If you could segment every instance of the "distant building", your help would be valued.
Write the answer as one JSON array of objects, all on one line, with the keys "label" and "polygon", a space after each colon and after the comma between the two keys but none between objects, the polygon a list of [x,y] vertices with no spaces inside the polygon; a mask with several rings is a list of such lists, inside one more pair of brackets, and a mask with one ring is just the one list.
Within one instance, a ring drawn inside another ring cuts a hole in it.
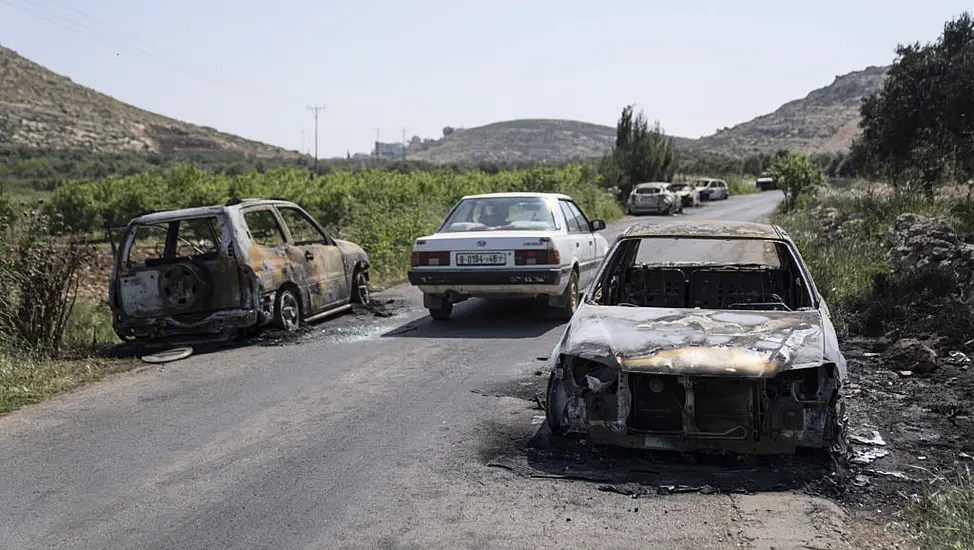
[{"label": "distant building", "polygon": [[373,153],[376,157],[381,158],[395,159],[396,158],[404,158],[406,149],[402,143],[388,143],[376,142]]}]

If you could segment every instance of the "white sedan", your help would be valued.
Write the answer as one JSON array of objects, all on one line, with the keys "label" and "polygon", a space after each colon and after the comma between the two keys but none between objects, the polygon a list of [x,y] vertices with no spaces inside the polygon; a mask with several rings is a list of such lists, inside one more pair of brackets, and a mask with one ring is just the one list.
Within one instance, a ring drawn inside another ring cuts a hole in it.
[{"label": "white sedan", "polygon": [[412,253],[412,267],[408,273],[409,282],[424,292],[424,305],[435,320],[449,319],[454,304],[472,297],[489,298],[546,298],[549,305],[558,308],[563,319],[570,319],[577,307],[580,288],[592,279],[608,250],[608,241],[597,232],[605,228],[603,220],[590,221],[571,197],[561,194],[525,193],[499,193],[462,197],[436,233],[416,239]]}]

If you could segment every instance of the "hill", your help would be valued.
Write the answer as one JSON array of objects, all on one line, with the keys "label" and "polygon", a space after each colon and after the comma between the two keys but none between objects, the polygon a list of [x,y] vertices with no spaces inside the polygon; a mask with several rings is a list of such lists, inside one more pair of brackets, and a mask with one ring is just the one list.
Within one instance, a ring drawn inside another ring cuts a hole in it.
[{"label": "hill", "polygon": [[[862,98],[876,91],[883,82],[888,67],[870,67],[864,70],[836,77],[832,84],[809,93],[806,97],[784,104],[772,113],[698,139],[675,138],[677,147],[691,153],[710,152],[738,156],[784,149],[808,153],[846,151],[858,133],[859,109]],[[600,156],[610,148],[615,138],[615,128],[607,126],[569,120],[523,119],[496,123],[465,130],[410,150],[409,158],[441,163],[545,161],[554,162]]]},{"label": "hill", "polygon": [[10,49],[0,46],[0,144],[38,148],[87,151],[97,153],[199,153],[210,154],[231,153],[265,157],[298,157],[299,153],[158,115],[135,107],[83,86],[19,55]]},{"label": "hill", "polygon": [[836,77],[833,83],[828,86],[814,90],[805,97],[785,104],[773,112],[705,137],[692,141],[690,151],[712,151],[739,156],[760,152],[771,152],[784,149],[812,154],[847,150],[858,133],[859,109],[862,99],[876,91],[882,84],[889,67],[871,67]]},{"label": "hill", "polygon": [[[438,163],[450,163],[493,162],[504,163],[545,161],[556,162],[597,157],[609,151],[615,139],[615,128],[607,126],[570,120],[548,119],[520,119],[461,130],[425,146],[425,150],[410,152],[408,158]],[[674,138],[681,144],[687,141],[683,138]]]}]

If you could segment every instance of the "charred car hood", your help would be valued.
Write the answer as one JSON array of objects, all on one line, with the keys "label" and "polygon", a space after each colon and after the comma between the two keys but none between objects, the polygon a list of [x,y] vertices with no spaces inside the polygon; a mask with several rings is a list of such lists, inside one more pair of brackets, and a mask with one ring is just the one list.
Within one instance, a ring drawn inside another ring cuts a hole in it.
[{"label": "charred car hood", "polygon": [[559,353],[605,363],[617,364],[622,370],[637,373],[769,378],[785,370],[818,367],[825,361],[824,330],[820,313],[816,311],[745,311],[594,306],[585,304],[577,312],[565,333]]}]

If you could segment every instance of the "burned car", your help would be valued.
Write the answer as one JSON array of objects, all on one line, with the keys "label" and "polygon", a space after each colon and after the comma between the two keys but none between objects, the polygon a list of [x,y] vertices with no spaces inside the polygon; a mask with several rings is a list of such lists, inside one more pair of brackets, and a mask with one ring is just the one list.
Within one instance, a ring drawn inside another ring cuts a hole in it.
[{"label": "burned car", "polygon": [[847,380],[847,369],[826,305],[792,239],[778,226],[738,222],[657,223],[637,224],[618,237],[549,360],[546,419],[553,433],[584,433],[593,441],[628,447],[661,450],[714,450],[748,454],[790,454],[798,447],[830,449],[843,443],[845,416],[841,391]]},{"label": "burned car", "polygon": [[231,339],[257,327],[271,323],[286,331],[295,331],[302,321],[311,321],[351,307],[352,302],[369,304],[369,259],[360,246],[330,237],[314,218],[296,204],[281,200],[248,199],[230,201],[225,205],[151,213],[134,218],[125,226],[108,230],[115,257],[109,288],[109,303],[113,313],[113,328],[122,340],[206,341]]}]

